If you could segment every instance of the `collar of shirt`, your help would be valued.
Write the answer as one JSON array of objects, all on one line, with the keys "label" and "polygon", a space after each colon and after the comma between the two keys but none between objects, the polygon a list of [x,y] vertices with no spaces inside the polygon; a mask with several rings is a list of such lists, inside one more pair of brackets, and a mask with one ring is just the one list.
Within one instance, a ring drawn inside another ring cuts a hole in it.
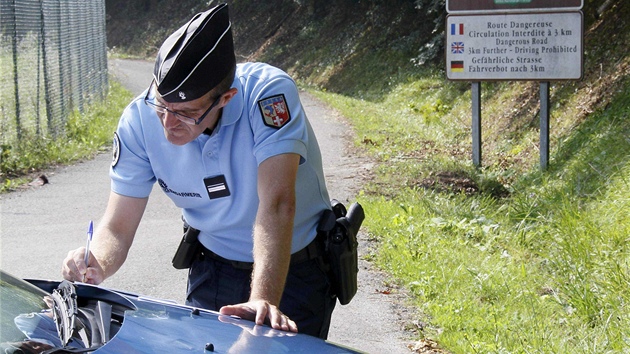
[{"label": "collar of shirt", "polygon": [[241,116],[243,111],[244,105],[243,90],[238,79],[235,79],[232,86],[233,87],[237,88],[238,92],[234,95],[227,105],[223,107],[222,116],[218,123],[222,126],[233,125]]}]

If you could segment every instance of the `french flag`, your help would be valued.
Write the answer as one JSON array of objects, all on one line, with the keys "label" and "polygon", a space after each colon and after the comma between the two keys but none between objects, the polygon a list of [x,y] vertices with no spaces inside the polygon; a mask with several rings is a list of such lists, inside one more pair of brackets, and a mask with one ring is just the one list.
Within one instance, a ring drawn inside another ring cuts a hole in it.
[{"label": "french flag", "polygon": [[464,33],[464,24],[462,23],[458,23],[460,24],[451,24],[451,35],[463,35]]}]

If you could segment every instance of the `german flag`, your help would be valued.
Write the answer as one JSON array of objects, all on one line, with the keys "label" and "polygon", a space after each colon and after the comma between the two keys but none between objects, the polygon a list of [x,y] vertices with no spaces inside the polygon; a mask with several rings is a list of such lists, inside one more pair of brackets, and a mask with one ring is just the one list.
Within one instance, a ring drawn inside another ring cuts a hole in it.
[{"label": "german flag", "polygon": [[451,72],[464,72],[464,62],[462,61],[451,61]]}]

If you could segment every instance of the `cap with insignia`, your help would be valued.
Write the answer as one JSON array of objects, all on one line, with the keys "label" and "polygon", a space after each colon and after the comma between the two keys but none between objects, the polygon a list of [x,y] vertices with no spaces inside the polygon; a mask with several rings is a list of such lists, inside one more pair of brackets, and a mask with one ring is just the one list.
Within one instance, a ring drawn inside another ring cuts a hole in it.
[{"label": "cap with insignia", "polygon": [[159,93],[166,102],[182,102],[197,99],[210,91],[215,87],[230,73],[236,62],[231,29],[227,4],[221,4],[207,11],[195,15],[191,20],[168,37],[162,45],[156,59],[153,75]]}]

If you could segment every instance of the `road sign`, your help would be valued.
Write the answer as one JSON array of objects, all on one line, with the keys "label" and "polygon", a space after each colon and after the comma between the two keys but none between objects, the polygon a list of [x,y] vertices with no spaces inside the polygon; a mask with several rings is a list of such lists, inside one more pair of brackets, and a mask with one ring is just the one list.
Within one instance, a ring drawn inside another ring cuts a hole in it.
[{"label": "road sign", "polygon": [[582,78],[583,56],[583,19],[581,11],[560,13],[472,15],[449,15],[447,19],[445,51],[447,79],[454,80],[480,81],[485,80],[535,80],[540,81],[578,79]]},{"label": "road sign", "polygon": [[584,0],[447,0],[446,5],[447,12],[453,14],[476,13],[511,12],[544,12],[567,11],[577,11],[582,9]]}]

